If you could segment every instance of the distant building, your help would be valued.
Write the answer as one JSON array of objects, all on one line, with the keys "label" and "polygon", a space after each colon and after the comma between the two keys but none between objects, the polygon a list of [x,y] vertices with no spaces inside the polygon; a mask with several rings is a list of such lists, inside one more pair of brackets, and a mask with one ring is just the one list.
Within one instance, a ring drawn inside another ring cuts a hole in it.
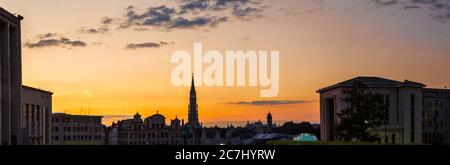
[{"label": "distant building", "polygon": [[255,134],[253,130],[243,127],[235,127],[231,125],[225,128],[214,127],[210,128],[204,128],[202,138],[203,138],[202,143],[204,145],[243,145],[247,139],[251,139]]},{"label": "distant building", "polygon": [[118,126],[114,121],[111,126],[107,127],[105,131],[105,145],[118,145]]},{"label": "distant building", "polygon": [[[389,103],[389,118],[387,122],[386,129],[384,125],[378,129],[382,143],[406,144],[417,143],[421,143],[427,141],[432,141],[436,139],[440,139],[448,141],[449,135],[449,114],[450,110],[449,97],[449,90],[441,89],[426,89],[424,84],[406,80],[403,82],[375,77],[359,77],[324,88],[320,89],[316,92],[320,93],[320,119],[321,141],[330,141],[334,140],[334,127],[341,121],[337,115],[343,109],[349,106],[342,100],[345,96],[344,89],[352,86],[354,82],[362,82],[366,87],[366,91],[381,94]],[[440,111],[437,119],[437,123],[433,123],[432,127],[436,126],[439,128],[435,130],[422,126],[428,126],[430,120],[433,118],[434,110]]]},{"label": "distant building", "polygon": [[272,118],[272,114],[269,112],[267,115],[266,120],[267,118],[267,132],[271,132],[274,126],[273,123]]},{"label": "distant building", "polygon": [[16,16],[1,8],[0,9],[0,74],[1,80],[0,89],[0,96],[1,100],[0,105],[0,145],[12,145],[21,144],[20,125],[20,103],[22,79],[21,64],[21,24],[22,16]]},{"label": "distant building", "polygon": [[77,145],[81,144],[98,145],[105,144],[105,127],[102,123],[102,116],[77,115],[73,115],[62,113],[56,113],[52,115],[52,129],[51,138],[52,144],[62,145],[73,144]]},{"label": "distant building", "polygon": [[[117,128],[117,144],[120,145],[179,145],[184,144],[181,127],[180,120],[176,118],[172,120],[170,125],[166,125],[166,118],[162,115],[158,113],[149,117],[144,120],[142,120],[141,116],[138,112],[132,119],[123,120],[114,125],[110,129]],[[111,141],[110,144],[114,146],[115,141]],[[115,137],[114,133],[111,133],[110,137]]]},{"label": "distant building", "polygon": [[194,79],[192,76],[192,85],[190,90],[188,110],[188,122],[186,123],[182,120],[178,119],[178,117],[170,121],[170,125],[166,125],[166,118],[158,112],[152,116],[148,117],[143,120],[141,115],[137,112],[132,119],[123,120],[119,121],[108,128],[106,132],[107,138],[107,144],[112,145],[189,145],[197,145],[204,144],[203,139],[203,130],[202,125],[199,121],[198,116],[198,110],[197,97],[194,83]]},{"label": "distant building", "polygon": [[22,102],[21,121],[21,126],[20,124],[21,132],[21,144],[29,144],[33,145],[46,144],[50,144],[51,137],[50,136],[51,129],[52,105],[52,92],[46,91],[39,89],[31,87],[26,86],[22,86],[21,97]]},{"label": "distant building", "polygon": [[258,133],[268,133],[272,132],[272,129],[276,127],[276,124],[274,123],[273,122],[272,114],[269,112],[266,117],[266,124],[262,124],[264,123],[260,120],[256,121],[258,122],[250,123],[248,120],[245,127],[248,129],[250,129]]},{"label": "distant building", "polygon": [[253,145],[264,145],[268,143],[266,142],[273,141],[288,141],[292,139],[293,138],[292,136],[278,133],[260,133],[262,134],[257,134],[252,138],[247,140],[246,143],[248,145],[252,144]]}]

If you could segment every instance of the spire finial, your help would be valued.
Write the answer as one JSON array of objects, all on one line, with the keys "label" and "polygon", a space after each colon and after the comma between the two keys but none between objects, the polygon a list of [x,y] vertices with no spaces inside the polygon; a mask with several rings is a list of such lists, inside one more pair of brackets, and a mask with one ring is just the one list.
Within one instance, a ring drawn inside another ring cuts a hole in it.
[{"label": "spire finial", "polygon": [[192,73],[192,77],[191,86],[191,92],[195,92],[195,86],[194,73]]}]

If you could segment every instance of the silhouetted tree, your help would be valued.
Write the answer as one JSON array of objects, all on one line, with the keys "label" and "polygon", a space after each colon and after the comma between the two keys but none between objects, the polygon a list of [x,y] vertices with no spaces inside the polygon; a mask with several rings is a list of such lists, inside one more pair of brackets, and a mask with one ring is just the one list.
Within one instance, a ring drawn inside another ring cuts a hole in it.
[{"label": "silhouetted tree", "polygon": [[319,137],[320,131],[319,129],[315,129],[312,124],[311,124],[308,122],[295,123],[291,121],[285,123],[281,126],[274,129],[273,132],[278,133],[280,133],[290,135],[295,135],[303,133],[310,133],[315,135]]},{"label": "silhouetted tree", "polygon": [[345,96],[343,100],[349,107],[345,109],[342,109],[338,116],[341,120],[336,129],[336,138],[346,141],[350,141],[354,140],[361,141],[367,141],[371,142],[381,140],[375,129],[381,126],[385,121],[387,113],[387,104],[382,95],[375,93],[365,91],[365,85],[360,82],[355,82],[352,86],[348,88],[343,91]]}]

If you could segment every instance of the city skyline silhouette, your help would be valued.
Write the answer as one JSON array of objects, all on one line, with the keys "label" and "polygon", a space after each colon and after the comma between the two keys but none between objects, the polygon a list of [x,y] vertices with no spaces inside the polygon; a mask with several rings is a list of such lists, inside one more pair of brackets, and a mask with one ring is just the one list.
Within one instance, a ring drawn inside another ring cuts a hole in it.
[{"label": "city skyline silhouette", "polygon": [[[53,112],[76,114],[103,115],[108,125],[113,121],[129,118],[138,110],[143,116],[152,115],[158,110],[169,118],[188,115],[186,109],[189,102],[188,87],[174,87],[170,82],[170,73],[176,65],[170,63],[170,55],[176,50],[184,50],[192,53],[192,44],[197,41],[205,44],[204,50],[280,50],[280,91],[277,97],[268,99],[259,97],[259,88],[245,87],[198,87],[200,117],[205,124],[220,121],[239,122],[256,121],[270,110],[278,121],[307,121],[318,124],[320,117],[317,89],[344,80],[360,76],[374,76],[397,80],[409,79],[423,83],[429,87],[442,88],[449,86],[450,78],[446,72],[450,69],[448,20],[442,16],[445,10],[438,10],[427,4],[417,4],[419,9],[407,9],[401,4],[380,4],[374,1],[336,3],[332,1],[301,1],[287,0],[283,3],[264,1],[257,5],[245,3],[221,5],[212,3],[205,9],[187,9],[179,2],[153,1],[155,2],[131,1],[111,3],[107,1],[96,1],[86,5],[82,2],[69,0],[59,4],[51,0],[45,0],[38,3],[27,1],[1,1],[0,5],[7,10],[24,16],[22,38],[23,84],[53,91]],[[165,20],[155,15],[161,15],[170,18]],[[248,7],[256,10],[245,11]],[[222,10],[212,10],[218,6]]]}]

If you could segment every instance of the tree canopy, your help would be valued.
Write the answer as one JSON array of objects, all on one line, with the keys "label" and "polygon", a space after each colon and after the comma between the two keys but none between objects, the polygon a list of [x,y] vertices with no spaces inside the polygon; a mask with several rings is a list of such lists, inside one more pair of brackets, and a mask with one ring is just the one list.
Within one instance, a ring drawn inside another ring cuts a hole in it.
[{"label": "tree canopy", "polygon": [[376,129],[380,127],[381,125],[386,124],[386,120],[388,113],[388,103],[385,99],[383,95],[366,91],[366,86],[360,82],[355,82],[352,86],[344,90],[344,96],[343,101],[348,105],[347,108],[341,110],[338,116],[341,120],[336,129],[336,138],[340,140],[347,141],[366,141],[371,142],[380,140],[380,137],[377,132]]}]

